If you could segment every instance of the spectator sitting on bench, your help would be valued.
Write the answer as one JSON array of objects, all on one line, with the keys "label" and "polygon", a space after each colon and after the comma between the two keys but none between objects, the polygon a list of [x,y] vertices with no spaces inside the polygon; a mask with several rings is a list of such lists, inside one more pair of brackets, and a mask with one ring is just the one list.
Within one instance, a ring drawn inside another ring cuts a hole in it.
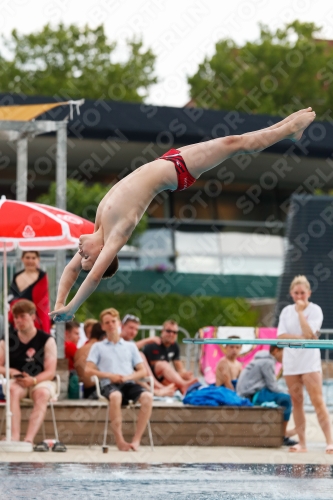
[{"label": "spectator sitting on bench", "polygon": [[[56,384],[53,380],[56,372],[57,358],[57,350],[54,338],[41,330],[37,330],[34,324],[36,311],[35,303],[25,299],[16,302],[12,308],[15,329],[10,334],[9,344],[10,382],[10,395],[12,418],[12,441],[20,441],[21,413],[20,400],[29,396],[33,401],[33,409],[30,415],[28,426],[24,441],[33,443],[35,437],[45,417],[48,401],[56,395]],[[0,341],[0,373],[5,375],[5,349],[4,342]]]},{"label": "spectator sitting on bench", "polygon": [[270,346],[270,351],[259,351],[251,362],[245,367],[240,376],[236,388],[237,394],[242,397],[246,397],[250,399],[254,405],[260,405],[266,402],[274,402],[280,406],[284,407],[284,424],[283,428],[284,436],[284,445],[292,446],[298,443],[287,436],[293,435],[295,430],[287,433],[287,425],[290,418],[292,407],[291,399],[290,395],[283,392],[278,386],[275,374],[275,361],[282,362],[283,353],[283,349],[276,346]]},{"label": "spectator sitting on bench", "polygon": [[168,320],[163,323],[163,328],[161,332],[160,343],[151,343],[145,346],[143,351],[154,375],[163,385],[168,385],[172,382],[184,395],[192,384],[198,381],[198,379],[193,377],[193,373],[189,371],[186,371],[180,358],[180,350],[177,343],[178,325],[174,320]]},{"label": "spectator sitting on bench", "polygon": [[74,367],[79,377],[80,382],[83,382],[84,386],[84,398],[89,398],[95,391],[95,383],[91,379],[91,377],[86,376],[85,371],[86,361],[90,351],[92,347],[95,343],[105,339],[106,334],[104,330],[101,329],[101,324],[97,321],[92,324],[89,340],[80,348],[76,352],[74,356]]},{"label": "spectator sitting on bench", "polygon": [[[141,438],[151,414],[153,395],[136,382],[147,374],[139,352],[135,343],[126,341],[120,337],[119,332],[120,321],[118,311],[113,308],[103,310],[100,316],[101,326],[106,333],[107,339],[94,344],[87,359],[85,372],[87,376],[97,375],[100,381],[102,395],[110,401],[109,409],[111,426],[114,433],[118,449],[124,451],[137,450],[140,444]],[[122,430],[122,421],[121,404],[126,405],[130,400],[140,402],[141,406],[138,416],[135,434],[130,444],[124,440]]]},{"label": "spectator sitting on bench", "polygon": [[65,323],[65,356],[68,360],[68,368],[70,372],[74,370],[74,356],[77,350],[77,346],[80,336],[80,324],[75,321],[69,321]]},{"label": "spectator sitting on bench", "polygon": [[[242,370],[242,365],[237,359],[241,352],[242,346],[238,344],[227,344],[225,347],[225,355],[218,363],[216,367],[216,386],[223,386],[231,390],[235,391],[236,384],[240,374]],[[229,339],[240,339],[240,337],[236,336],[230,336]]]},{"label": "spectator sitting on bench", "polygon": [[[121,337],[125,340],[130,342],[134,340],[137,336],[140,324],[140,319],[136,316],[130,314],[126,314],[122,321],[122,326]],[[176,389],[175,384],[169,384],[167,387],[159,382],[154,375],[150,367],[144,354],[140,352],[141,357],[146,369],[146,376],[152,376],[154,381],[154,395],[159,397],[168,396],[173,396]],[[160,337],[149,337],[134,342],[139,349],[143,349],[146,345],[154,343],[158,344],[162,343]],[[144,387],[149,390],[148,384],[144,382],[138,382]]]}]

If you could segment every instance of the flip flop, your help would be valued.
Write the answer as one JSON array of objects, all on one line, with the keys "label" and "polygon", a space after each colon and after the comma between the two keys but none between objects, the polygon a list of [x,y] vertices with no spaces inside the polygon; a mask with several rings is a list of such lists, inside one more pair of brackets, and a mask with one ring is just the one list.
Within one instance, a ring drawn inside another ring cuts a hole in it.
[{"label": "flip flop", "polygon": [[54,452],[65,452],[67,451],[67,447],[62,443],[58,441],[53,445],[52,450]]},{"label": "flip flop", "polygon": [[44,442],[43,441],[37,444],[33,447],[33,451],[38,452],[48,452],[49,450],[49,449],[48,445]]}]

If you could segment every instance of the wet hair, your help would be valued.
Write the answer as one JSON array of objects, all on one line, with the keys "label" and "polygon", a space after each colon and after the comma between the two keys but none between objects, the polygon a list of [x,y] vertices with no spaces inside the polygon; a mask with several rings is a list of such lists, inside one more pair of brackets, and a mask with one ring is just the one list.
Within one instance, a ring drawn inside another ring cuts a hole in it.
[{"label": "wet hair", "polygon": [[38,259],[39,257],[40,259],[40,255],[39,251],[31,250],[27,250],[29,251],[23,251],[21,257],[22,258],[28,253],[34,253]]},{"label": "wet hair", "polygon": [[19,300],[13,305],[12,310],[13,316],[15,317],[23,313],[27,313],[31,315],[36,313],[36,308],[35,304],[31,301],[26,299],[23,299]]},{"label": "wet hair", "polygon": [[106,279],[110,278],[115,275],[119,267],[119,262],[117,254],[108,268],[107,268],[102,277],[102,279]]},{"label": "wet hair", "polygon": [[279,351],[283,349],[284,348],[279,347],[275,345],[271,345],[269,349],[270,354],[271,354],[276,350],[278,349]]},{"label": "wet hair", "polygon": [[[108,279],[115,275],[119,267],[119,265],[118,256],[116,255],[109,267],[106,269],[101,279],[104,280],[104,279]],[[84,273],[85,275],[89,274],[90,270],[85,270],[81,268],[81,273]]]},{"label": "wet hair", "polygon": [[310,284],[309,282],[306,277],[307,276],[301,275],[297,275],[292,281],[290,285],[290,291],[297,285],[304,285],[310,292],[311,288]]},{"label": "wet hair", "polygon": [[105,331],[101,328],[101,326],[100,322],[96,322],[93,326],[91,331],[91,335],[90,339],[95,339],[99,341],[103,339],[106,335]]},{"label": "wet hair", "polygon": [[100,322],[102,322],[105,315],[109,314],[114,317],[115,317],[119,320],[120,320],[120,316],[118,311],[114,308],[107,308],[109,309],[104,309],[100,314]]},{"label": "wet hair", "polygon": [[65,323],[65,330],[69,332],[73,330],[75,328],[81,327],[80,326],[80,324],[76,321],[69,321]]}]

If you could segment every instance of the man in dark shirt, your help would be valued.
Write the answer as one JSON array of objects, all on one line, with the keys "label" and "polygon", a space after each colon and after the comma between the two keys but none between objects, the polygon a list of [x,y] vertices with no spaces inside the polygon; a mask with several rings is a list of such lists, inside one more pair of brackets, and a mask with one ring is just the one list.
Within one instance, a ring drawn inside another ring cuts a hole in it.
[{"label": "man in dark shirt", "polygon": [[[10,384],[12,423],[12,441],[20,441],[20,427],[21,419],[20,400],[28,396],[33,400],[34,404],[29,420],[28,427],[24,441],[32,443],[44,419],[49,399],[55,396],[56,388],[53,380],[55,376],[57,361],[57,351],[55,341],[52,337],[41,330],[37,330],[34,324],[36,309],[35,303],[25,299],[16,302],[12,309],[16,331],[11,332],[9,350],[11,383]],[[5,375],[5,351],[4,342],[0,340],[0,374]]]},{"label": "man in dark shirt", "polygon": [[151,343],[145,346],[143,351],[152,370],[156,378],[165,385],[172,383],[184,394],[185,394],[190,385],[197,381],[192,372],[186,371],[180,358],[180,354],[179,345],[177,344],[178,324],[172,320],[168,320],[163,323],[163,328],[161,334],[161,344]]}]

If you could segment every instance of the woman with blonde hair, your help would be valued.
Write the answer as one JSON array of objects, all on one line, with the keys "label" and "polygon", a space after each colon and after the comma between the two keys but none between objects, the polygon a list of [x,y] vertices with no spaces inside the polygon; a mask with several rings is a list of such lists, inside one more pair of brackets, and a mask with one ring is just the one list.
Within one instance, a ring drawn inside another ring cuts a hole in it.
[{"label": "woman with blonde hair", "polygon": [[[299,439],[299,443],[291,447],[288,451],[295,452],[306,452],[305,427],[306,423],[303,402],[303,388],[306,388],[316,412],[319,423],[324,433],[327,444],[326,453],[333,454],[333,445],[329,414],[323,398],[322,387],[322,373],[320,349],[299,349],[285,348],[283,355],[283,373],[292,400],[295,425]],[[295,304],[286,306],[281,312],[278,327],[278,337],[286,339],[317,339],[323,320],[323,314],[320,306],[308,301],[311,295],[310,283],[305,276],[299,275],[294,278],[290,286],[290,294]]]}]

